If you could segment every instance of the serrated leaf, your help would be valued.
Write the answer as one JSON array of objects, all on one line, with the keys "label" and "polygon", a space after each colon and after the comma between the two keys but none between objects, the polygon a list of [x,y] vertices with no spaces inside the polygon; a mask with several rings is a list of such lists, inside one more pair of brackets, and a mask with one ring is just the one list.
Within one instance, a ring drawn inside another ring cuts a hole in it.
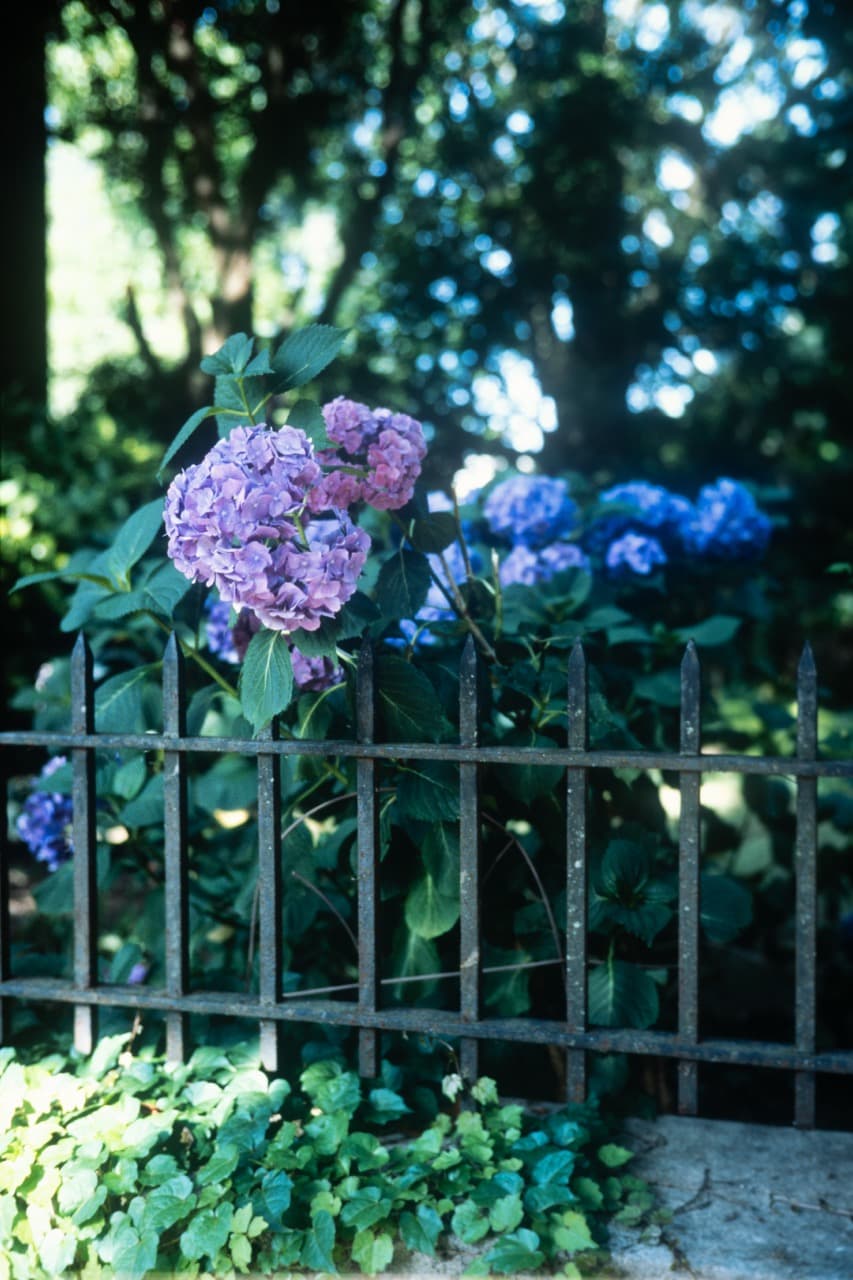
[{"label": "serrated leaf", "polygon": [[26,575],[18,579],[10,590],[10,595],[19,590],[29,586],[44,582],[57,580],[83,582],[108,590],[113,590],[113,585],[108,576],[79,571],[60,571],[47,571]]},{"label": "serrated leaf", "polygon": [[203,358],[200,364],[201,371],[212,375],[233,373],[242,375],[251,357],[254,346],[253,338],[243,333],[237,333],[230,336],[217,351]]},{"label": "serrated leaf", "polygon": [[654,1024],[658,1016],[659,1004],[656,984],[646,971],[633,964],[610,957],[603,963],[594,967],[588,977],[589,1020],[592,1025],[646,1028]]},{"label": "serrated leaf", "polygon": [[147,607],[147,602],[143,591],[138,590],[115,593],[100,601],[95,606],[94,613],[99,619],[110,620],[117,620],[142,611]]},{"label": "serrated leaf", "polygon": [[383,615],[391,619],[413,619],[424,603],[431,583],[431,570],[426,556],[419,552],[402,549],[381,566],[376,585],[376,598]]},{"label": "serrated leaf", "polygon": [[298,399],[288,414],[287,425],[304,432],[312,442],[316,450],[331,449],[337,448],[335,443],[328,438],[326,423],[320,406],[314,401],[306,399]]},{"label": "serrated leaf", "polygon": [[306,657],[324,656],[337,662],[337,643],[340,636],[341,629],[337,619],[324,619],[315,631],[298,630],[293,638],[294,647]]},{"label": "serrated leaf", "polygon": [[390,741],[438,741],[450,733],[450,726],[443,713],[434,688],[426,675],[399,657],[381,655],[376,662],[377,703],[384,722],[383,727],[385,734]]},{"label": "serrated leaf", "polygon": [[348,331],[327,325],[311,325],[288,336],[280,346],[271,359],[272,368],[279,377],[278,390],[294,389],[307,383],[325,368],[338,354]]},{"label": "serrated leaf", "polygon": [[166,467],[176,454],[191,437],[202,422],[214,414],[215,410],[213,406],[205,406],[192,414],[183,425],[164,455],[157,473],[157,479],[161,480]]},{"label": "serrated leaf", "polygon": [[409,890],[405,905],[405,920],[410,930],[422,938],[431,939],[442,935],[450,930],[457,922],[460,912],[458,886],[450,887],[427,874]]},{"label": "serrated leaf", "polygon": [[400,774],[397,794],[398,802],[406,816],[431,823],[457,820],[459,815],[459,775],[454,766],[441,762],[421,762],[411,762]]},{"label": "serrated leaf", "polygon": [[236,425],[250,425],[253,420],[253,411],[263,399],[265,387],[264,379],[257,377],[238,377],[228,374],[219,374],[215,382],[216,417],[220,438],[227,436]]},{"label": "serrated leaf", "polygon": [[146,728],[143,697],[145,687],[155,668],[153,664],[147,664],[108,678],[95,690],[95,719],[98,732],[106,733],[125,733],[142,732]]},{"label": "serrated leaf", "polygon": [[434,512],[423,518],[416,519],[412,529],[411,540],[414,550],[425,553],[437,553],[445,550],[456,541],[459,532],[455,516],[449,512]]},{"label": "serrated leaf", "polygon": [[106,553],[106,563],[111,574],[119,581],[124,580],[133,566],[144,556],[158,535],[163,533],[163,516],[164,498],[158,498],[135,511],[120,528],[111,546]]},{"label": "serrated leaf", "polygon": [[151,609],[167,619],[171,619],[177,606],[190,589],[192,583],[176,569],[172,562],[168,561],[157,568],[145,582],[142,589],[145,607]]},{"label": "serrated leaf", "polygon": [[289,706],[293,691],[293,677],[291,660],[286,637],[280,632],[263,629],[252,637],[246,652],[240,675],[239,688],[242,711],[256,732]]}]

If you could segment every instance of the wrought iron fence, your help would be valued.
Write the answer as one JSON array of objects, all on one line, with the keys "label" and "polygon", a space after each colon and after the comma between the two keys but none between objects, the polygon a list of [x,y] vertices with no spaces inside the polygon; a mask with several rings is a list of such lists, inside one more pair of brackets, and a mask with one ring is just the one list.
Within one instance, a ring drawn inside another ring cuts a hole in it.
[{"label": "wrought iron fence", "polygon": [[[95,732],[92,653],[81,635],[72,656],[72,712],[69,732],[12,731],[0,734],[0,748],[40,747],[70,752],[73,769],[73,978],[65,980],[17,976],[10,969],[9,866],[0,873],[0,1043],[9,999],[73,1004],[75,1045],[84,1053],[95,1043],[97,1010],[108,1005],[164,1013],[168,1056],[179,1060],[187,1050],[187,1019],[196,1013],[258,1020],[264,1064],[275,1070],[279,1062],[279,1031],[286,1022],[324,1024],[358,1029],[360,1073],[376,1075],[381,1031],[422,1033],[459,1040],[462,1072],[475,1077],[483,1040],[552,1046],[565,1052],[568,1097],[577,1101],[585,1097],[588,1054],[596,1052],[659,1056],[677,1061],[679,1112],[698,1113],[697,1069],[705,1062],[793,1071],[796,1125],[814,1125],[816,1073],[853,1074],[853,1050],[817,1051],[816,1039],[817,871],[817,787],[819,778],[853,778],[853,761],[819,758],[817,735],[817,678],[808,645],[799,664],[796,754],[790,758],[701,752],[700,663],[691,641],[681,663],[679,752],[590,749],[586,657],[578,642],[568,661],[568,741],[565,747],[484,746],[479,741],[477,654],[469,639],[460,667],[459,743],[377,743],[372,646],[364,644],[358,660],[355,740],[279,740],[274,723],[255,739],[187,736],[183,659],[173,635],[166,646],[163,671],[163,735]],[[700,788],[704,773],[794,777],[796,784],[795,1042],[791,1043],[705,1038],[699,1028]],[[598,769],[655,769],[677,773],[680,786],[678,893],[678,1023],[676,1032],[590,1027],[587,1006],[588,799],[591,773]],[[484,1016],[482,994],[481,841],[480,765],[562,766],[565,771],[566,825],[565,1016],[559,1019]],[[379,967],[380,846],[378,832],[378,765],[394,758],[458,764],[460,807],[460,948],[458,1009],[382,1007],[382,980]],[[282,993],[281,762],[286,755],[356,759],[358,947],[357,1001],[322,999],[323,992]],[[190,754],[231,753],[257,757],[259,927],[258,933],[259,985],[257,994],[195,990],[190,983],[188,952],[187,764]],[[164,751],[165,985],[159,989],[98,983],[97,971],[96,804],[95,755],[101,750]]]}]

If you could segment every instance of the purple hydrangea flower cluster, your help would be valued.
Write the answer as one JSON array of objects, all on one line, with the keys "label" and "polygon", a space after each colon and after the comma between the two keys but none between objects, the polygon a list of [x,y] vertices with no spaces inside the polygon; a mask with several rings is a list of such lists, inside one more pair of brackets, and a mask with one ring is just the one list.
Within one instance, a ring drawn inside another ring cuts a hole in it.
[{"label": "purple hydrangea flower cluster", "polygon": [[576,505],[569,495],[566,481],[542,476],[516,475],[498,484],[490,493],[484,505],[484,515],[491,533],[498,539],[538,549],[574,530],[578,517]]},{"label": "purple hydrangea flower cluster", "polygon": [[68,861],[73,855],[71,828],[73,809],[71,797],[57,792],[53,792],[39,785],[48,781],[55,772],[66,764],[66,757],[58,756],[48,761],[35,781],[32,793],[24,802],[22,810],[16,821],[16,831],[38,861],[45,863],[49,871],[54,871],[63,863]]},{"label": "purple hydrangea flower cluster", "polygon": [[499,574],[501,585],[505,587],[516,584],[529,586],[550,581],[554,576],[571,568],[577,568],[587,571],[591,568],[589,557],[574,543],[554,543],[541,549],[533,550],[522,544],[516,546],[501,564]]},{"label": "purple hydrangea flower cluster", "polygon": [[340,511],[326,511],[317,496],[321,473],[306,434],[293,428],[240,427],[215,445],[201,462],[179,473],[169,487],[164,516],[170,558],[186,577],[216,588],[222,601],[249,609],[262,624],[279,631],[316,630],[324,618],[335,616],[353,593],[370,545],[370,538]]},{"label": "purple hydrangea flower cluster", "polygon": [[648,576],[656,566],[665,564],[667,560],[666,553],[658,540],[653,537],[629,531],[611,543],[606,553],[605,562],[608,569],[615,574]]},{"label": "purple hydrangea flower cluster", "polygon": [[762,555],[769,541],[772,527],[769,519],[758,507],[752,494],[740,483],[729,478],[718,478],[715,484],[705,486],[701,489],[690,519],[684,522],[681,533],[685,550],[689,553],[700,554],[716,559],[751,559]]},{"label": "purple hydrangea flower cluster", "polygon": [[[231,605],[209,596],[206,606],[208,616],[206,625],[208,644],[212,652],[223,661],[236,665],[243,661],[251,638],[260,629],[261,621],[247,609],[241,610],[233,626],[230,625]],[[327,657],[303,655],[296,646],[291,646],[290,651],[295,686],[302,691],[320,691],[344,680],[344,670]]]},{"label": "purple hydrangea flower cluster", "polygon": [[346,508],[360,501],[381,510],[397,510],[411,499],[426,451],[426,445],[421,424],[410,416],[383,408],[371,409],[363,404],[340,396],[322,407],[329,439],[341,447],[337,450],[325,450],[317,455],[327,473],[314,491],[312,502],[324,507]]}]

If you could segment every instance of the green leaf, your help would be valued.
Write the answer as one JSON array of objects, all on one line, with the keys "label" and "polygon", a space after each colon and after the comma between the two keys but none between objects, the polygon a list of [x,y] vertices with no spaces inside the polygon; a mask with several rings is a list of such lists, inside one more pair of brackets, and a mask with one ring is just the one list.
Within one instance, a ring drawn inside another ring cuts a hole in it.
[{"label": "green leaf", "polygon": [[150,778],[140,793],[123,807],[119,816],[122,823],[131,828],[138,828],[162,824],[164,820],[164,782],[162,772]]},{"label": "green leaf", "polygon": [[242,711],[257,732],[290,704],[293,688],[293,678],[291,660],[286,637],[280,632],[263,629],[251,638],[241,670],[239,688]]},{"label": "green leaf", "polygon": [[539,1158],[533,1166],[532,1171],[533,1181],[538,1185],[544,1185],[555,1182],[566,1185],[575,1165],[576,1155],[574,1151],[568,1150],[549,1151]]},{"label": "green leaf", "polygon": [[335,1220],[327,1210],[320,1210],[312,1217],[312,1230],[307,1233],[305,1242],[300,1258],[301,1265],[314,1271],[336,1274],[337,1270],[332,1254],[335,1241]]},{"label": "green leaf", "polygon": [[489,1211],[489,1222],[493,1231],[501,1233],[515,1230],[520,1224],[524,1216],[524,1210],[520,1196],[516,1194],[511,1194],[502,1197],[496,1201]]},{"label": "green leaf", "polygon": [[[504,768],[501,772],[508,788],[514,797],[527,801],[534,800],[542,796],[554,793],[563,778],[563,767],[559,765],[514,764]],[[548,749],[554,749],[554,741],[546,736],[531,731],[526,733],[518,732],[511,732],[502,739],[502,745],[517,745]]]},{"label": "green leaf", "polygon": [[57,1205],[61,1213],[71,1215],[87,1201],[95,1192],[98,1182],[98,1177],[95,1171],[72,1162],[63,1172],[63,1178],[57,1194]]},{"label": "green leaf", "polygon": [[224,1182],[236,1170],[240,1157],[240,1151],[234,1143],[223,1143],[216,1146],[210,1158],[205,1164],[201,1166],[195,1176],[197,1182],[200,1186]]},{"label": "green leaf", "polygon": [[484,1260],[493,1270],[505,1273],[512,1273],[520,1271],[534,1271],[544,1262],[544,1255],[538,1246],[540,1242],[539,1236],[531,1230],[523,1228],[503,1237],[485,1256]]},{"label": "green leaf", "polygon": [[449,763],[420,761],[409,764],[400,773],[397,794],[398,803],[407,816],[430,823],[446,821],[453,822],[459,818],[459,775],[457,769]]},{"label": "green leaf", "polygon": [[107,620],[117,620],[135,613],[140,612],[147,607],[147,602],[143,592],[138,590],[113,594],[97,603],[94,611],[97,618]]},{"label": "green leaf", "polygon": [[450,734],[450,726],[443,713],[433,685],[425,674],[397,656],[380,655],[376,664],[377,701],[384,721],[383,728],[389,741],[437,741]]},{"label": "green leaf", "polygon": [[325,420],[320,406],[314,401],[306,399],[299,399],[293,406],[288,414],[287,425],[303,432],[308,436],[317,450],[337,448],[335,443],[328,438]]},{"label": "green leaf", "polygon": [[98,731],[104,733],[126,733],[143,732],[146,727],[143,697],[145,687],[152,673],[156,668],[156,664],[147,664],[116,675],[105,680],[95,691],[95,720]]},{"label": "green leaf", "polygon": [[400,1233],[405,1246],[412,1251],[434,1256],[436,1243],[443,1228],[442,1219],[434,1209],[427,1205],[421,1203],[414,1214],[407,1211],[401,1214],[399,1224]]},{"label": "green leaf", "polygon": [[151,609],[164,618],[171,619],[177,606],[190,589],[192,583],[174,567],[172,562],[168,561],[157,568],[144,583],[142,590],[145,607]]},{"label": "green leaf", "polygon": [[665,707],[679,707],[681,698],[679,673],[675,671],[668,671],[652,675],[638,677],[633,682],[633,691],[639,697]]},{"label": "green leaf", "polygon": [[281,380],[276,390],[296,389],[308,382],[324,369],[338,354],[348,331],[327,325],[311,325],[288,336],[280,346],[271,359],[272,368]]},{"label": "green leaf", "polygon": [[[59,1228],[53,1228],[47,1232],[38,1245],[38,1259],[48,1276],[57,1276],[67,1272],[74,1260],[77,1246],[77,1241],[75,1236],[66,1232]],[[0,1259],[5,1255],[0,1254]]]},{"label": "green leaf", "polygon": [[337,642],[340,637],[341,629],[337,619],[324,619],[315,631],[299,630],[294,641],[294,647],[306,657],[324,656],[337,662]]},{"label": "green leaf", "polygon": [[373,1185],[367,1185],[358,1188],[344,1204],[341,1211],[341,1220],[345,1225],[352,1226],[361,1231],[385,1220],[388,1216],[392,1206],[392,1200],[384,1196],[380,1187]]},{"label": "green leaf", "polygon": [[729,942],[752,922],[752,895],[746,887],[728,876],[717,873],[702,873],[700,879],[700,923],[706,935],[711,942],[719,944]]},{"label": "green leaf", "polygon": [[611,958],[592,969],[588,981],[589,1019],[592,1025],[645,1028],[654,1024],[658,1016],[659,1004],[656,984],[646,971],[631,963]]},{"label": "green leaf", "polygon": [[215,1209],[204,1209],[195,1216],[180,1237],[180,1245],[182,1253],[187,1259],[196,1261],[206,1256],[212,1261],[225,1244],[229,1234],[233,1213],[232,1205],[226,1202],[221,1204]]},{"label": "green leaf", "polygon": [[458,528],[455,516],[449,512],[435,512],[414,522],[411,538],[412,544],[416,551],[427,553],[440,553],[457,540]]},{"label": "green leaf", "polygon": [[235,333],[215,352],[201,360],[200,367],[203,372],[213,375],[231,373],[239,375],[244,372],[251,358],[254,346],[253,338],[243,333]]},{"label": "green leaf", "polygon": [[380,569],[376,586],[376,598],[383,615],[392,619],[412,619],[424,603],[432,581],[429,563],[426,557],[420,552],[401,549],[398,553],[385,562]]},{"label": "green leaf", "polygon": [[138,1233],[126,1220],[113,1237],[113,1246],[111,1260],[112,1274],[122,1277],[122,1280],[140,1280],[155,1267],[159,1241],[156,1233],[148,1232]]},{"label": "green leaf", "polygon": [[592,1237],[586,1220],[583,1214],[574,1210],[568,1210],[560,1215],[560,1225],[554,1228],[553,1239],[555,1246],[559,1249],[569,1253],[579,1252],[597,1248],[596,1243]]},{"label": "green leaf", "polygon": [[187,1216],[195,1206],[196,1198],[193,1192],[193,1181],[184,1174],[178,1174],[152,1189],[145,1199],[141,1219],[136,1225],[144,1232],[148,1230],[161,1233]]},{"label": "green leaf", "polygon": [[281,1216],[290,1206],[292,1195],[293,1181],[284,1170],[270,1170],[265,1174],[261,1183],[260,1192],[253,1198],[253,1205],[256,1212],[275,1230],[281,1228]]},{"label": "green leaf", "polygon": [[599,1148],[597,1152],[599,1160],[608,1168],[619,1168],[633,1158],[633,1151],[614,1143],[608,1143]]},{"label": "green leaf", "polygon": [[135,511],[120,528],[111,546],[106,553],[106,562],[111,574],[120,582],[126,579],[131,568],[144,556],[158,534],[164,534],[163,519],[164,498],[158,498]]},{"label": "green leaf", "polygon": [[454,1211],[451,1222],[451,1230],[462,1241],[467,1244],[475,1243],[484,1237],[489,1231],[490,1227],[488,1216],[476,1205],[469,1200],[461,1202]]},{"label": "green leaf", "polygon": [[361,1100],[361,1090],[358,1076],[352,1072],[345,1072],[338,1062],[331,1061],[323,1061],[312,1064],[304,1069],[300,1077],[301,1087],[316,1107],[325,1112],[332,1112],[342,1110],[352,1114]]},{"label": "green leaf", "polygon": [[60,571],[48,571],[27,575],[17,580],[9,591],[10,595],[23,588],[40,583],[55,580],[84,582],[109,590],[113,590],[113,585],[107,576],[83,572],[58,570]]},{"label": "green leaf", "polygon": [[252,1247],[247,1235],[242,1234],[231,1236],[229,1243],[229,1250],[232,1261],[237,1269],[244,1272],[248,1270],[252,1259]]},{"label": "green leaf", "polygon": [[160,464],[157,474],[157,479],[161,480],[166,467],[175,455],[191,437],[200,424],[214,414],[215,410],[213,406],[205,406],[191,415],[184,424],[168,448]]},{"label": "green leaf", "polygon": [[728,643],[734,636],[742,624],[742,618],[722,614],[713,616],[691,627],[678,628],[675,633],[685,644],[692,638],[698,646],[713,647]]},{"label": "green leaf", "polygon": [[399,1094],[389,1088],[376,1088],[369,1091],[368,1099],[371,1115],[371,1120],[375,1123],[387,1123],[397,1119],[411,1110]]},{"label": "green leaf", "polygon": [[431,939],[448,932],[457,922],[460,913],[458,885],[446,884],[427,874],[409,890],[405,905],[405,920],[410,930],[422,938]]},{"label": "green leaf", "polygon": [[386,1233],[375,1234],[369,1230],[362,1230],[356,1236],[352,1245],[352,1257],[366,1274],[371,1275],[384,1271],[391,1262],[393,1255],[393,1243],[392,1236]]},{"label": "green leaf", "polygon": [[252,409],[263,399],[264,379],[257,377],[237,377],[233,375],[220,374],[215,381],[216,417],[220,438],[227,436],[236,425],[249,425],[253,419]]}]

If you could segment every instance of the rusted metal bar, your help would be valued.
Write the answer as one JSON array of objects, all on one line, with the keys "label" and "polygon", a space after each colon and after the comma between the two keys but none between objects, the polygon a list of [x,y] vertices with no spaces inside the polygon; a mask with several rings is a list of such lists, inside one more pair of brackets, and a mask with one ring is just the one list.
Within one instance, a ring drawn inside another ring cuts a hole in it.
[{"label": "rusted metal bar", "polygon": [[[378,875],[379,853],[378,804],[376,784],[376,764],[373,758],[361,758],[357,760],[356,773],[358,853],[357,860],[358,893],[359,1013],[371,1017],[379,1007],[379,989],[377,959],[378,937]],[[373,744],[375,730],[375,694],[373,645],[368,641],[362,643],[358,661],[356,701],[357,736],[361,744]],[[359,1072],[364,1077],[376,1077],[379,1067],[379,1035],[365,1020],[359,1033]]]},{"label": "rusted metal bar", "polygon": [[283,999],[275,1008],[265,1008],[256,996],[234,993],[194,991],[173,1002],[163,990],[113,985],[83,989],[61,980],[38,978],[16,978],[0,985],[0,997],[165,1011],[176,1007],[188,1013],[261,1020],[268,1016],[286,1022],[370,1028],[448,1038],[471,1036],[483,1040],[546,1045],[608,1053],[623,1053],[692,1059],[701,1062],[853,1075],[853,1050],[805,1053],[790,1044],[763,1041],[702,1039],[694,1045],[674,1033],[623,1029],[595,1028],[572,1033],[564,1022],[523,1017],[483,1019],[475,1024],[463,1024],[459,1011],[444,1011],[427,1008],[365,1010],[356,1002]]},{"label": "rusted metal bar", "polygon": [[[586,767],[570,767],[566,771],[567,914],[566,919],[566,1018],[569,1032],[584,1032],[587,1027],[587,922],[588,866],[587,830],[588,782]],[[588,675],[584,651],[580,642],[575,642],[568,664],[568,740],[570,749],[584,753],[588,746]],[[585,1100],[587,1084],[586,1053],[573,1049],[568,1052],[566,1063],[567,1100],[578,1102]]]},{"label": "rusted metal bar", "polygon": [[[680,775],[681,810],[679,823],[678,1006],[678,1029],[682,1039],[697,1041],[699,1032],[699,927],[700,905],[700,797],[701,775],[697,773]],[[701,671],[695,643],[691,640],[687,646],[680,669],[680,749],[683,754],[694,755],[700,752],[701,718]],[[680,1114],[696,1115],[698,1108],[698,1069],[695,1060],[678,1062],[678,1110]]]},{"label": "rusted metal bar", "polygon": [[[187,784],[187,757],[179,751],[165,751],[164,756],[164,836],[166,989],[171,997],[180,997],[187,991],[189,978],[188,965]],[[166,644],[163,668],[163,715],[165,732],[180,739],[186,732],[186,693],[183,655],[174,632]],[[166,1014],[166,1054],[169,1061],[183,1062],[187,1054],[187,1017],[178,1010]]]},{"label": "rusted metal bar", "polygon": [[46,747],[56,752],[74,746],[113,750],[128,749],[148,751],[155,747],[195,754],[238,754],[249,757],[268,753],[332,758],[437,760],[450,763],[519,764],[537,767],[569,766],[596,769],[655,769],[706,774],[729,773],[775,777],[800,777],[853,778],[853,759],[801,759],[797,757],[766,757],[719,753],[689,756],[671,752],[595,749],[577,753],[561,747],[545,748],[522,746],[466,746],[450,743],[417,743],[369,744],[349,739],[339,740],[288,739],[265,745],[257,740],[208,736],[182,739],[138,734],[76,734],[63,732],[10,731],[0,734],[0,746]]},{"label": "rusted metal bar", "polygon": [[[481,1015],[481,917],[479,767],[476,763],[462,763],[459,770],[460,804],[460,1010],[463,1023],[477,1022]],[[464,648],[460,670],[459,702],[460,720],[460,742],[467,747],[477,745],[479,729],[478,659],[473,637],[469,637]],[[475,1038],[463,1037],[460,1048],[460,1066],[463,1077],[471,1082],[479,1077],[479,1041]]]},{"label": "rusted metal bar", "polygon": [[[795,935],[795,1039],[798,1050],[810,1054],[815,1050],[816,1004],[817,901],[817,779],[800,777],[797,784],[795,864],[796,880]],[[797,727],[796,750],[799,758],[813,760],[817,753],[817,675],[811,647],[805,643],[797,673]],[[815,1077],[810,1071],[797,1071],[795,1078],[795,1124],[799,1127],[813,1127],[815,1120]]]},{"label": "rusted metal bar", "polygon": [[[258,756],[257,769],[258,818],[258,918],[259,1000],[264,1007],[277,1005],[281,992],[282,946],[281,757],[274,754]],[[280,1024],[273,1018],[264,1018],[260,1025],[260,1052],[263,1065],[270,1071],[277,1072],[281,1064]],[[261,741],[272,743],[278,739],[278,724],[274,718],[258,735]]]},{"label": "rusted metal bar", "polygon": [[[76,745],[71,748],[73,817],[72,822],[74,915],[74,982],[79,989],[85,990],[97,986],[97,854],[95,768],[94,747]],[[71,661],[71,729],[75,735],[94,735],[93,655],[82,633],[75,644]],[[97,1034],[95,1009],[87,1002],[81,1002],[74,1009],[74,1046],[81,1054],[92,1053]]]}]

